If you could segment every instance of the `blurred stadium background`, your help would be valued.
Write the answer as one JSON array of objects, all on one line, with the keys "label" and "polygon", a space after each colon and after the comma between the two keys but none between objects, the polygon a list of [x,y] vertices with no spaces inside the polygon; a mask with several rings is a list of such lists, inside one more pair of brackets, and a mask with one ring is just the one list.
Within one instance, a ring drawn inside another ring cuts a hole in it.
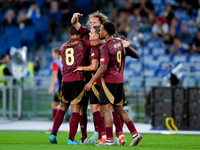
[{"label": "blurred stadium background", "polygon": [[[165,127],[165,118],[173,116],[179,128],[188,129],[200,129],[200,113],[196,110],[200,109],[199,93],[200,93],[200,30],[200,0],[134,0],[59,0],[55,1],[51,0],[1,0],[0,3],[0,57],[4,54],[8,54],[12,46],[20,48],[24,45],[28,47],[28,60],[34,62],[35,56],[39,56],[40,69],[34,73],[34,77],[25,76],[20,82],[13,84],[13,77],[1,76],[1,80],[6,78],[10,84],[0,86],[0,116],[2,120],[13,119],[21,119],[25,120],[36,119],[48,120],[52,118],[51,103],[53,99],[53,95],[48,94],[51,78],[51,64],[52,60],[51,51],[52,47],[60,47],[63,43],[69,39],[69,35],[68,30],[71,25],[70,20],[74,12],[82,12],[84,16],[80,18],[80,21],[85,27],[89,14],[98,10],[108,16],[109,20],[113,21],[116,25],[119,35],[125,35],[140,55],[138,60],[127,57],[124,72],[126,95],[128,102],[127,110],[135,122],[140,122],[151,123],[153,127]],[[37,12],[31,18],[29,14],[33,4],[36,8]],[[178,79],[178,82],[173,85],[172,76]],[[89,118],[92,122],[90,110],[88,110]],[[24,17],[18,17],[24,12]]]}]

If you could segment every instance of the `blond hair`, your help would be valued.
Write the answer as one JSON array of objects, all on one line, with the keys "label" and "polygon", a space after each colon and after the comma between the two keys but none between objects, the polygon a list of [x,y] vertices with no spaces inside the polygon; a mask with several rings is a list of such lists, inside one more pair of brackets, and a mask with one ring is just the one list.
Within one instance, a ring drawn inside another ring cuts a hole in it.
[{"label": "blond hair", "polygon": [[91,18],[95,17],[99,18],[99,20],[101,24],[105,22],[105,21],[109,21],[107,19],[108,17],[102,13],[101,13],[98,11],[94,12],[93,13],[89,15],[89,19],[88,20],[87,25],[90,25],[90,22]]}]

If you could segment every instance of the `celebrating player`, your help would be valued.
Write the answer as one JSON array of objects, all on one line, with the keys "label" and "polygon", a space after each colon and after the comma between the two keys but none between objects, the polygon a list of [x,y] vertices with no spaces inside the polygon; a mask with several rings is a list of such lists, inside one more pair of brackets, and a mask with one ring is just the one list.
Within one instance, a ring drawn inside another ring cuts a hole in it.
[{"label": "celebrating player", "polygon": [[85,87],[85,90],[89,91],[93,85],[95,81],[102,77],[102,79],[100,89],[100,104],[102,104],[104,112],[104,116],[105,116],[104,120],[106,128],[106,132],[107,140],[103,143],[100,145],[110,145],[110,146],[115,144],[113,140],[113,131],[112,124],[113,126],[112,111],[112,107],[113,105],[114,109],[120,116],[123,119],[132,135],[133,138],[131,143],[130,146],[134,146],[138,144],[142,138],[142,137],[137,131],[133,123],[130,119],[126,111],[121,107],[123,103],[123,85],[124,81],[123,74],[123,67],[125,60],[125,51],[124,49],[121,41],[117,39],[113,38],[114,33],[115,35],[116,29],[115,25],[111,22],[106,21],[102,24],[100,32],[100,38],[104,38],[106,43],[102,48],[101,53],[100,66],[96,73],[90,81]]},{"label": "celebrating player", "polygon": [[79,117],[80,105],[82,105],[83,101],[83,97],[85,93],[84,88],[85,82],[84,84],[84,79],[85,77],[83,73],[75,72],[73,71],[79,66],[85,66],[85,62],[86,50],[91,47],[90,46],[86,40],[84,42],[80,37],[80,33],[74,28],[76,27],[71,27],[70,29],[70,33],[71,39],[67,42],[63,44],[60,50],[61,58],[62,58],[63,70],[63,75],[61,89],[62,96],[61,97],[61,105],[55,119],[52,131],[52,133],[49,139],[51,143],[57,143],[56,139],[57,131],[63,120],[65,112],[66,112],[69,106],[70,103],[71,105],[72,116],[70,122],[70,126],[69,139],[67,143],[69,145],[79,145],[79,143],[74,139],[77,131],[79,121]]}]

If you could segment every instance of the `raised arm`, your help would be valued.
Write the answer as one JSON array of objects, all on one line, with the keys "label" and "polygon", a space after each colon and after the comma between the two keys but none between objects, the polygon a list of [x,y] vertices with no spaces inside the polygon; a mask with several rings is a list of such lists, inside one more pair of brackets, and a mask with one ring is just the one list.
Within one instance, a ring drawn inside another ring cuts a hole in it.
[{"label": "raised arm", "polygon": [[79,22],[79,17],[83,16],[83,14],[78,13],[74,13],[71,19],[71,21],[72,25],[77,29],[75,30],[79,30],[81,26],[81,24]]}]

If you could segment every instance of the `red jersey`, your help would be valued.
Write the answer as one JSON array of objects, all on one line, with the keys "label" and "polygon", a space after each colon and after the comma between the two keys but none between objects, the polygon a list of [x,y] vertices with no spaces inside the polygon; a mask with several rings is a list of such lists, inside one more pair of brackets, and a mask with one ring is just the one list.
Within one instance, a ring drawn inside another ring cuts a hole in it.
[{"label": "red jersey", "polygon": [[85,27],[81,25],[80,29],[78,30],[81,34],[81,39],[86,40],[84,39],[89,40],[89,34],[90,30],[89,30]]},{"label": "red jersey", "polygon": [[102,47],[101,51],[101,55],[100,64],[104,64],[107,65],[107,68],[105,72],[102,77],[105,81],[105,82],[112,83],[122,83],[124,82],[123,73],[125,58],[124,60],[125,55],[125,51],[122,44],[121,40],[115,39],[111,39]]},{"label": "red jersey", "polygon": [[60,49],[60,52],[62,60],[63,67],[62,71],[63,73],[62,82],[68,82],[84,80],[84,74],[79,72],[74,72],[75,69],[79,66],[83,66],[85,65],[85,61],[86,53],[87,49],[90,48],[88,41],[86,41],[84,42],[83,40],[75,38],[71,38],[70,40],[62,45]]},{"label": "red jersey", "polygon": [[[90,53],[89,61],[90,59],[90,64],[92,64],[92,60],[96,59],[99,60],[100,63],[100,54],[101,46],[93,46],[92,48],[91,46]],[[99,85],[100,87],[101,83],[101,78],[100,78],[96,81],[97,85]],[[96,71],[91,73],[93,74],[91,75],[94,75]]]}]

